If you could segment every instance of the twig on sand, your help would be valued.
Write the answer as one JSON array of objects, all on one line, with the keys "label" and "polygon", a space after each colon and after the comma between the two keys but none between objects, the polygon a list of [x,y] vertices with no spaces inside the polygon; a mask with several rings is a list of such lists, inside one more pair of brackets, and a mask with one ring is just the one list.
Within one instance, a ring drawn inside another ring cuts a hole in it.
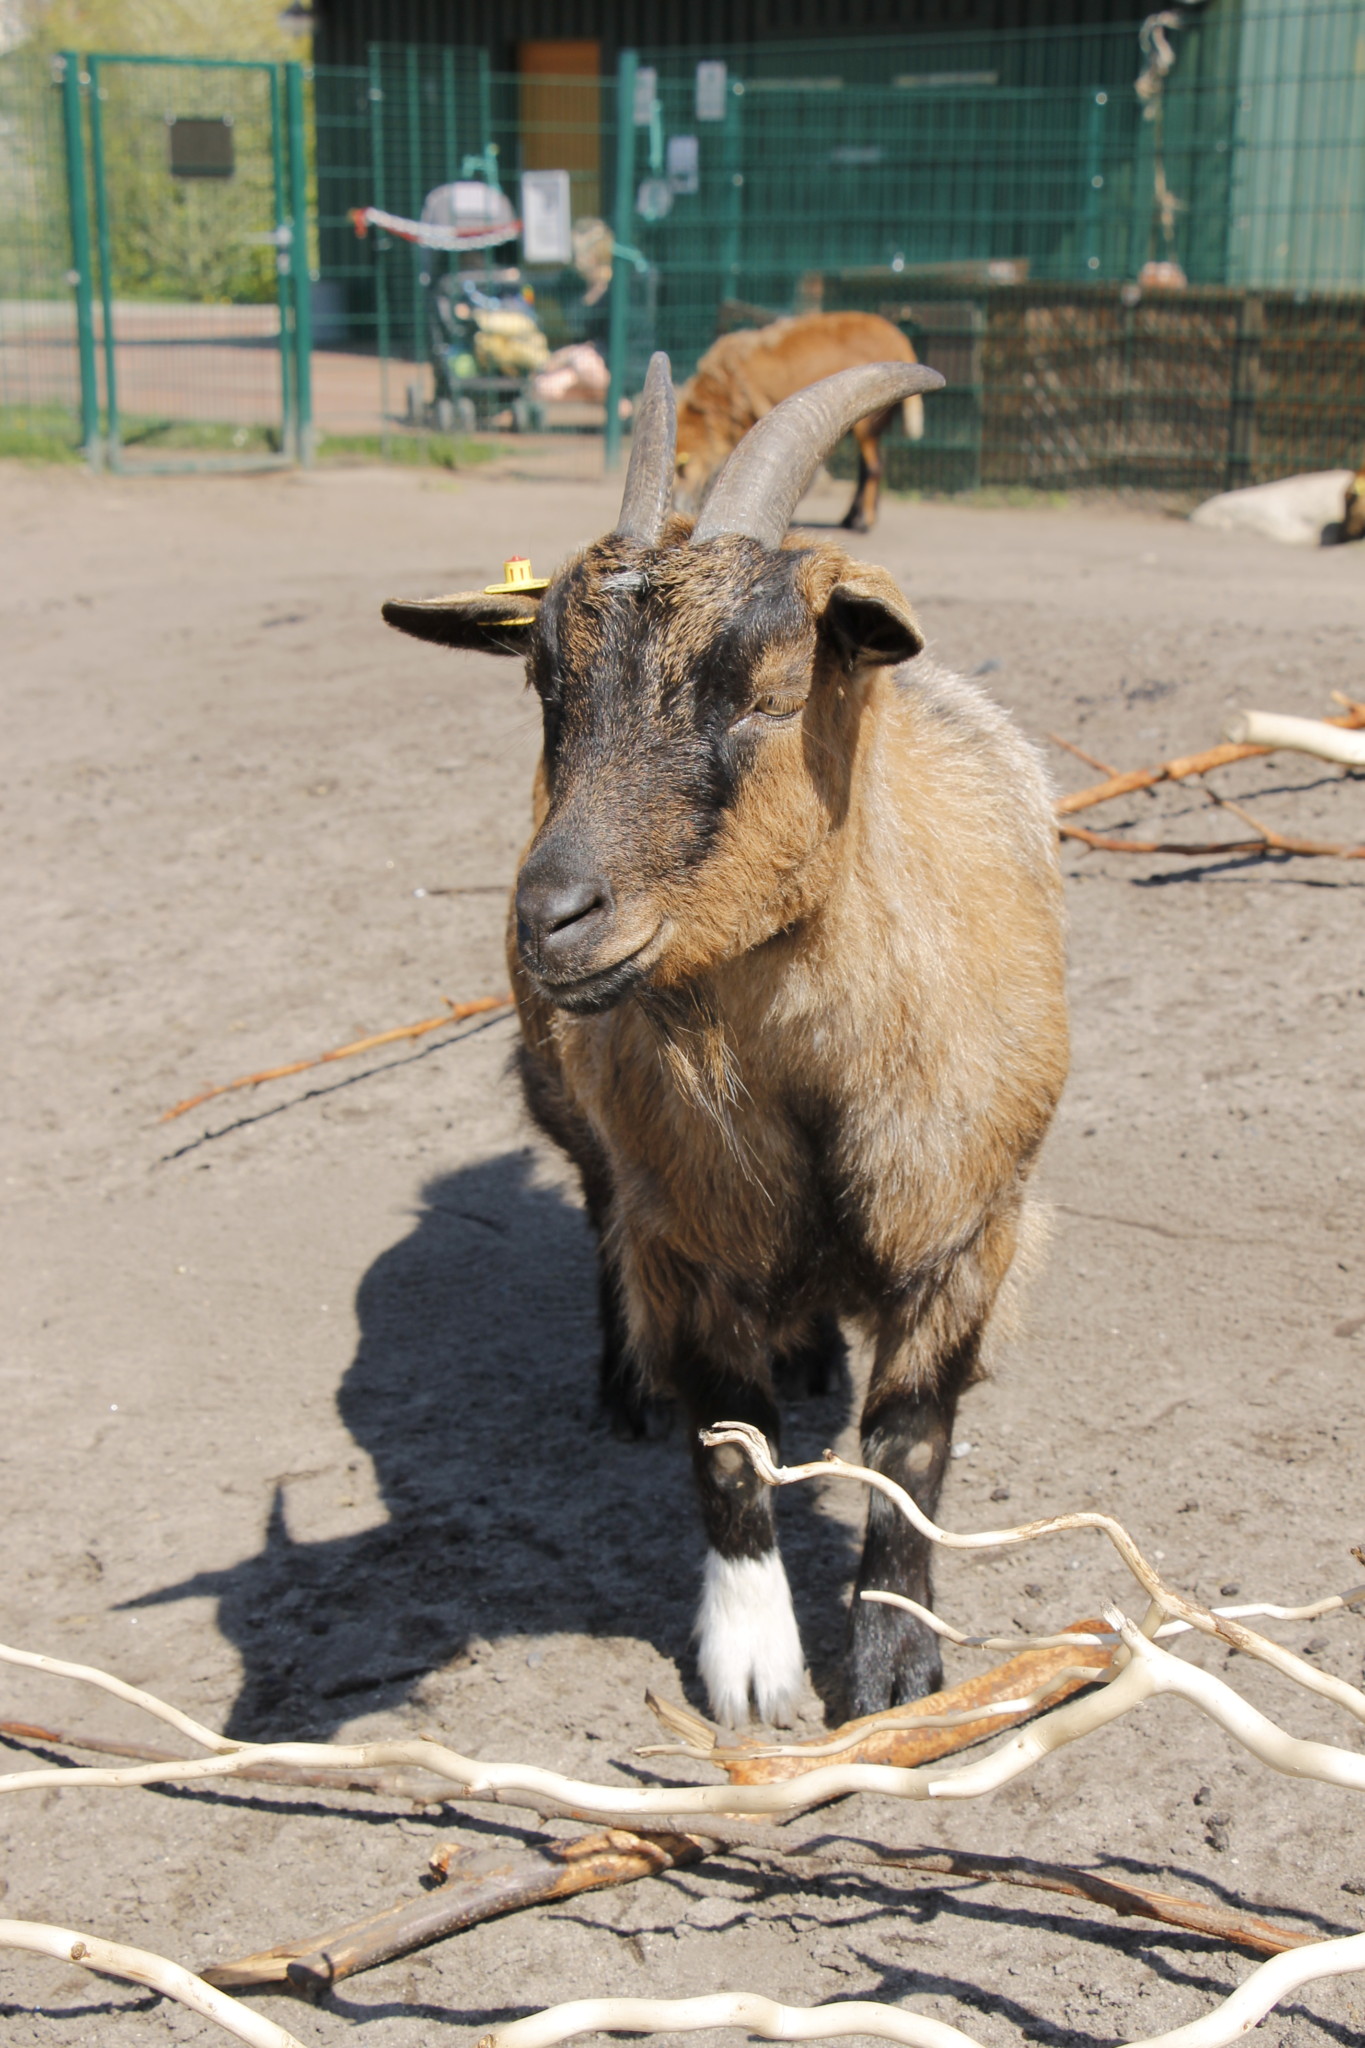
[{"label": "twig on sand", "polygon": [[228,1991],[284,1984],[313,1997],[337,1982],[488,1919],[583,1892],[620,1885],[698,1860],[716,1845],[699,1835],[608,1830],[563,1842],[494,1848],[438,1850],[430,1861],[446,1880],[436,1891],[369,1916],[326,1935],[288,1943],[203,1971],[205,1981]]},{"label": "twig on sand", "polygon": [[[796,1777],[831,1760],[914,1766],[957,1751],[1067,1698],[1108,1671],[1114,1658],[1115,1638],[1096,1644],[1092,1633],[1104,1630],[1103,1622],[1086,1620],[1074,1624],[1072,1632],[1091,1632],[1091,1639],[1080,1644],[1028,1649],[989,1670],[943,1690],[898,1707],[852,1721],[804,1743],[723,1745],[712,1725],[693,1712],[646,1694],[647,1703],[667,1728],[684,1738],[680,1748],[725,1770],[733,1784],[769,1783]],[[678,1746],[642,1749],[641,1755],[678,1754]]]},{"label": "twig on sand", "polygon": [[171,1121],[212,1099],[269,1081],[286,1078],[322,1065],[360,1055],[392,1043],[415,1039],[473,1016],[508,1007],[513,1003],[510,993],[457,1003],[447,998],[447,1010],[442,1015],[368,1036],[317,1056],[258,1071],[209,1088],[179,1103],[162,1115],[160,1122]]},{"label": "twig on sand", "polygon": [[[559,1843],[436,1851],[430,1863],[447,1880],[436,1890],[321,1936],[287,1942],[202,1972],[204,1981],[228,1992],[280,1985],[316,1997],[332,1985],[489,1919],[591,1890],[617,1886],[698,1861],[721,1845],[706,1832],[682,1835],[613,1830]],[[1143,1917],[1271,1955],[1309,1944],[1320,1937],[1209,1903],[1159,1892],[1100,1874],[1029,1859],[937,1850],[903,1851],[863,1843],[873,1864],[911,1872],[1009,1884],[1081,1899],[1125,1917]],[[848,1856],[811,1852],[806,1843],[774,1843],[750,1853],[786,1868],[802,1863],[848,1871]]]},{"label": "twig on sand", "polygon": [[1148,1889],[1102,1874],[1030,1859],[951,1850],[900,1851],[876,1848],[874,1862],[908,1870],[1009,1884],[1073,1896],[1108,1908],[1122,1917],[1137,1916],[1208,1935],[1269,1956],[1317,1942],[1321,1937],[1279,1925],[1257,1915],[1237,1913],[1219,1905]]},{"label": "twig on sand", "polygon": [[1225,735],[1235,742],[1256,744],[1303,753],[1352,768],[1365,767],[1365,736],[1355,732],[1341,732],[1338,721],[1331,722],[1255,710],[1234,712],[1225,723]]},{"label": "twig on sand", "polygon": [[296,2037],[274,2022],[244,2006],[174,1962],[153,1953],[47,1923],[0,1919],[0,1948],[19,1949],[75,1964],[98,1974],[146,1985],[211,2021],[252,2048],[303,2048]]},{"label": "twig on sand", "polygon": [[[1093,850],[1140,855],[1162,854],[1186,857],[1235,857],[1280,852],[1302,856],[1350,860],[1365,859],[1365,845],[1353,847],[1332,843],[1298,839],[1257,825],[1259,836],[1253,839],[1198,842],[1162,841],[1142,841],[1100,834],[1081,827],[1064,825],[1058,827],[1060,837],[1082,843]],[[1229,799],[1219,798],[1219,803],[1245,819],[1248,815]]]},{"label": "twig on sand", "polygon": [[1046,736],[1050,742],[1061,748],[1111,779],[1123,773],[1110,764],[1088,752],[1075,743],[1054,732],[1048,732]]},{"label": "twig on sand", "polygon": [[[550,2048],[587,2032],[674,2033],[726,2027],[741,2028],[769,2039],[805,2040],[864,2035],[900,2042],[907,2048],[980,2048],[974,2037],[943,2022],[893,2006],[865,2001],[851,2001],[797,2009],[748,1992],[724,1992],[688,2000],[594,1999],[562,2005],[498,2027],[482,2037],[477,2048]],[[1262,1963],[1235,1991],[1200,2019],[1130,2048],[1227,2048],[1283,1999],[1313,1980],[1365,1970],[1365,1934],[1315,1942]]]},{"label": "twig on sand", "polygon": [[[1225,743],[1196,754],[1173,759],[1154,767],[1122,772],[1112,775],[1104,782],[1070,794],[1058,800],[1054,808],[1058,816],[1065,817],[1118,797],[1149,788],[1162,781],[1177,781],[1206,774],[1220,767],[1273,752],[1272,746]],[[1325,721],[1328,725],[1349,730],[1365,728],[1365,705],[1352,702],[1342,716]]]},{"label": "twig on sand", "polygon": [[[401,1771],[349,1771],[307,1768],[282,1764],[247,1764],[233,1773],[235,1778],[281,1785],[359,1792],[408,1800],[421,1804],[439,1804],[448,1796],[438,1780]],[[75,1735],[24,1722],[0,1721],[0,1738],[150,1762],[172,1763],[185,1760],[176,1752],[161,1746]]]}]

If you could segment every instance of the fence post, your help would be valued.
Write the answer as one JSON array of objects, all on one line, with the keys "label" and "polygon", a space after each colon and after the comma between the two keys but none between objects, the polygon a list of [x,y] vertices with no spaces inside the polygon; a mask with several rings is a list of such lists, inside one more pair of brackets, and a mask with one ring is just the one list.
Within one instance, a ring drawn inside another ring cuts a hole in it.
[{"label": "fence post", "polygon": [[742,122],[744,82],[727,78],[724,121],[722,132],[722,226],[719,256],[722,281],[721,298],[736,298],[740,268],[740,240],[743,215]]},{"label": "fence post", "polygon": [[295,346],[291,308],[292,288],[292,228],[286,192],[285,131],[282,83],[278,64],[269,71],[273,213],[276,238],[275,258],[277,303],[280,325],[280,367],[282,419],[282,453],[300,455],[294,407],[294,360]]},{"label": "fence post", "polygon": [[632,263],[622,252],[629,244],[633,218],[635,141],[634,106],[638,58],[635,50],[621,50],[618,60],[615,200],[613,218],[614,249],[610,307],[608,353],[609,383],[606,416],[604,466],[609,473],[620,465],[622,439],[621,403],[625,395],[628,341],[629,297]]},{"label": "fence post", "polygon": [[[390,245],[385,231],[376,225],[372,242],[376,305],[376,338],[380,375],[380,455],[388,460],[390,449],[389,422],[389,363],[391,348],[389,313],[387,255]],[[367,100],[369,115],[370,162],[372,203],[379,210],[386,210],[384,95],[380,54],[373,44],[369,46]]]},{"label": "fence post", "polygon": [[309,254],[308,170],[306,148],[302,65],[295,61],[285,64],[286,105],[289,136],[289,167],[291,227],[291,271],[294,295],[295,389],[298,459],[306,464],[311,462],[314,450],[311,367],[312,332],[311,319],[311,275]]},{"label": "fence post", "polygon": [[92,55],[87,58],[90,93],[90,126],[103,330],[103,350],[105,366],[105,431],[102,454],[111,467],[116,467],[120,433],[113,298],[111,238],[106,175],[101,98],[102,90],[100,57]]},{"label": "fence post", "polygon": [[[420,219],[424,201],[422,163],[422,97],[420,88],[417,45],[408,44],[405,61],[405,121],[408,161],[407,168],[412,217]],[[409,249],[410,283],[411,354],[414,363],[421,364],[427,317],[427,297],[422,278],[434,268],[434,254],[412,244]]]},{"label": "fence post", "polygon": [[88,461],[94,464],[99,458],[99,410],[93,314],[93,287],[86,158],[84,142],[80,57],[74,50],[60,53],[65,152],[72,259],[72,282],[75,292],[78,351],[81,397],[82,448]]}]

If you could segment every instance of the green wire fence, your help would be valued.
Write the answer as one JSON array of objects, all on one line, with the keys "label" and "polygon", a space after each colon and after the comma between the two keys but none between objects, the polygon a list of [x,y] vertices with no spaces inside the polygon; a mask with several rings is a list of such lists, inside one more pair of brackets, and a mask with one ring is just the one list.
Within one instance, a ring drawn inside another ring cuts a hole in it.
[{"label": "green wire fence", "polygon": [[[867,309],[893,319],[950,381],[928,408],[925,440],[887,444],[893,484],[952,490],[984,483],[1212,490],[1308,467],[1355,466],[1365,451],[1365,0],[1211,0],[1180,27],[977,31],[627,53],[611,78],[498,74],[478,48],[375,45],[357,67],[184,67],[85,59],[54,82],[21,51],[0,60],[0,430],[148,462],[199,436],[199,455],[293,457],[307,450],[310,370],[325,431],[349,413],[395,448],[452,385],[432,307],[461,266],[476,281],[519,259],[516,240],[473,257],[426,249],[378,226],[357,234],[358,208],[416,221],[431,190],[461,180],[497,189],[520,214],[526,177],[560,176],[574,234],[552,261],[520,262],[547,348],[589,343],[612,372],[611,403],[555,407],[499,396],[465,424],[561,424],[605,434],[610,460],[651,349],[666,347],[681,378],[723,330],[801,311]],[[220,153],[218,171],[174,162],[182,144]]]}]

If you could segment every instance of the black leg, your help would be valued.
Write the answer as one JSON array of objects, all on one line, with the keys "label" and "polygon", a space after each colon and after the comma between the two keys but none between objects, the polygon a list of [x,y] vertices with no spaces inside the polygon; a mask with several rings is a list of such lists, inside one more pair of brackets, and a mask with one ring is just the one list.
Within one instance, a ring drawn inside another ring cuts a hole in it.
[{"label": "black leg", "polygon": [[860,446],[858,477],[854,498],[849,511],[841,523],[843,529],[858,532],[866,531],[869,524],[866,501],[868,492],[872,484],[872,475],[863,451]]},{"label": "black leg", "polygon": [[[941,1689],[943,1674],[937,1636],[923,1623],[903,1610],[860,1599],[863,1588],[896,1591],[932,1608],[931,1545],[888,1499],[874,1493],[870,1500],[866,1538],[852,1606],[849,1670],[850,1714],[860,1717]],[[871,1396],[863,1424],[863,1462],[901,1484],[926,1514],[934,1517],[946,1469],[959,1391],[972,1375],[978,1347],[975,1335],[945,1362],[935,1393],[913,1393],[891,1390]]]},{"label": "black leg", "polygon": [[686,1399],[691,1429],[693,1465],[703,1523],[710,1548],[724,1559],[764,1557],[776,1544],[771,1490],[759,1480],[745,1454],[732,1444],[707,1450],[700,1442],[700,1431],[718,1422],[735,1421],[750,1424],[762,1431],[776,1452],[779,1444],[779,1414],[769,1386],[694,1359],[686,1361],[677,1378]]},{"label": "black leg", "polygon": [[666,1436],[673,1420],[671,1406],[645,1391],[629,1346],[619,1279],[600,1242],[598,1248],[598,1297],[602,1336],[599,1378],[601,1408],[612,1435],[623,1442]]},{"label": "black leg", "polygon": [[831,1315],[822,1315],[817,1319],[805,1341],[777,1354],[773,1362],[773,1373],[778,1392],[783,1399],[797,1400],[821,1398],[834,1391],[843,1376],[847,1361],[847,1348],[837,1318]]}]

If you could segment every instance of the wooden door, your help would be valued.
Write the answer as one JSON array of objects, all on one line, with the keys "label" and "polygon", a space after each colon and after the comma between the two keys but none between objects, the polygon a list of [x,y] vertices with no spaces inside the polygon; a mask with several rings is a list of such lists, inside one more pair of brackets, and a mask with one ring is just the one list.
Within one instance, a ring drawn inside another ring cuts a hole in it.
[{"label": "wooden door", "polygon": [[521,161],[525,169],[565,169],[570,173],[573,218],[601,214],[601,46],[596,40],[538,40],[518,44],[520,85]]}]

